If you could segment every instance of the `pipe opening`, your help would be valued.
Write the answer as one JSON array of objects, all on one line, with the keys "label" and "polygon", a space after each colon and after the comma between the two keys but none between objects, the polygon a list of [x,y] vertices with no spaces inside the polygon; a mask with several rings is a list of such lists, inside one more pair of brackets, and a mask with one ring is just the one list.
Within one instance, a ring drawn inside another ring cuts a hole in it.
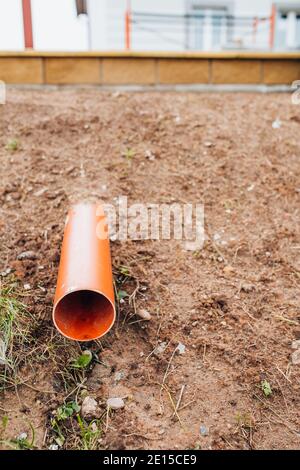
[{"label": "pipe opening", "polygon": [[111,327],[114,322],[115,314],[114,308],[111,302],[102,294],[94,291],[86,290],[80,290],[68,294],[61,299],[54,308],[53,316],[54,322],[61,333],[71,339],[79,341],[87,341],[97,339],[106,333]]}]

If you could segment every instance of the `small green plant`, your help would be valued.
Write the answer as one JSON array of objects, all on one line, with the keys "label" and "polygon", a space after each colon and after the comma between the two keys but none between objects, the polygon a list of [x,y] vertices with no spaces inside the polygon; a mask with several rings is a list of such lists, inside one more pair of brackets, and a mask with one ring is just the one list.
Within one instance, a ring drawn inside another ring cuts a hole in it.
[{"label": "small green plant", "polygon": [[[0,441],[0,445],[11,448],[15,450],[30,450],[34,448],[35,436],[35,430],[32,424],[30,422],[29,424],[31,431],[31,440],[28,439],[27,433],[21,433],[17,438],[9,440],[1,439]],[[5,432],[8,424],[8,418],[9,417],[5,416],[2,419],[2,426],[1,435],[2,437]]]},{"label": "small green plant", "polygon": [[82,449],[83,450],[93,450],[97,448],[99,438],[101,434],[100,419],[88,423],[79,415],[80,408],[75,401],[71,401],[62,405],[56,410],[55,414],[50,423],[55,436],[54,440],[59,447]]},{"label": "small green plant", "polygon": [[123,265],[122,264],[119,268],[120,275],[121,273],[124,276],[128,276],[130,275],[129,268]]},{"label": "small green plant", "polygon": [[64,423],[67,419],[71,418],[74,414],[79,412],[80,408],[76,402],[72,401],[64,404],[59,407],[56,411],[55,417],[52,418],[50,423],[52,428],[56,435],[55,441],[61,448],[64,444],[66,439],[64,435],[65,428]]},{"label": "small green plant", "polygon": [[272,391],[270,383],[266,380],[263,380],[261,383],[261,387],[263,392],[266,397],[268,397],[272,395]]},{"label": "small green plant", "polygon": [[81,437],[82,447],[83,450],[92,450],[96,448],[98,439],[99,439],[101,432],[98,427],[99,423],[96,421],[92,421],[92,422],[88,424],[81,418],[79,414],[77,416],[77,420],[79,425]]},{"label": "small green plant", "polygon": [[1,368],[0,377],[0,389],[5,387],[9,378],[17,374],[18,365],[22,359],[21,350],[27,346],[32,339],[30,333],[30,329],[34,326],[34,321],[30,321],[32,318],[26,307],[18,298],[20,294],[17,289],[17,284],[12,281],[5,284],[0,284],[0,365],[5,366]]},{"label": "small green plant", "polygon": [[74,361],[72,363],[72,367],[76,369],[84,369],[91,363],[92,359],[92,354],[90,351],[86,350]]},{"label": "small green plant", "polygon": [[118,299],[121,300],[129,296],[127,292],[123,290],[119,290],[118,293]]},{"label": "small green plant", "polygon": [[2,433],[5,432],[6,429],[8,424],[9,419],[7,415],[6,415],[2,417],[1,424],[2,429],[1,431]]},{"label": "small green plant", "polygon": [[125,159],[130,161],[134,158],[135,154],[134,150],[130,148],[127,148],[123,154],[123,155]]},{"label": "small green plant", "polygon": [[64,404],[57,409],[56,416],[55,420],[59,421],[63,421],[69,418],[73,415],[74,411],[75,413],[79,412],[80,408],[78,404],[74,401],[73,401],[65,404]]},{"label": "small green plant", "polygon": [[31,423],[30,424],[29,422],[32,433],[32,436],[31,441],[28,440],[27,435],[26,433],[22,433],[18,438],[11,441],[13,445],[14,443],[15,445],[17,450],[29,450],[33,449],[34,445],[35,437],[35,431]]},{"label": "small green plant", "polygon": [[20,145],[18,140],[16,139],[10,139],[6,145],[6,150],[13,152],[18,150]]}]

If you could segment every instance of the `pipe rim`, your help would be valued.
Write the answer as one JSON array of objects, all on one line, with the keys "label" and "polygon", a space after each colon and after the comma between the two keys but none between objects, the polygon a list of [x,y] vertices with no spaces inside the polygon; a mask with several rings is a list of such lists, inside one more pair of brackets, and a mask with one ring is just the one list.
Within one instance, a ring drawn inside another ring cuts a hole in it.
[{"label": "pipe rim", "polygon": [[[106,295],[102,291],[95,289],[80,287],[81,288],[71,290],[60,297],[54,304],[52,312],[52,319],[54,324],[56,328],[62,336],[73,341],[84,342],[94,341],[101,338],[105,335],[111,330],[114,325],[116,318],[116,310],[115,303]],[[100,295],[106,299],[110,304],[113,310],[113,318],[111,324],[107,330],[100,335],[93,338],[87,339],[76,339],[69,336],[63,332],[61,330],[58,326],[55,317],[55,312],[58,305],[64,298],[71,294],[77,292],[81,291],[87,291],[95,293]]]}]

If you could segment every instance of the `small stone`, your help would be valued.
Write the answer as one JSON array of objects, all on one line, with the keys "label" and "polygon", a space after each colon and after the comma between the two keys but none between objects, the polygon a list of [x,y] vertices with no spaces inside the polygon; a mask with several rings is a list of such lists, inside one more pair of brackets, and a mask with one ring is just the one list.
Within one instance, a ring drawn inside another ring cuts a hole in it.
[{"label": "small stone", "polygon": [[186,349],[186,346],[182,343],[180,343],[182,342],[178,343],[178,345],[176,349],[177,350],[179,354],[184,354]]},{"label": "small stone", "polygon": [[6,270],[0,273],[1,278],[2,277],[5,277],[9,275],[11,272],[12,271],[11,268],[7,268]]},{"label": "small stone", "polygon": [[209,432],[209,430],[205,425],[201,425],[200,428],[200,435],[203,436],[208,436]]},{"label": "small stone", "polygon": [[68,175],[72,173],[75,169],[77,167],[73,166],[71,166],[67,168],[65,172],[66,175]]},{"label": "small stone", "polygon": [[204,144],[205,147],[210,148],[213,146],[213,143],[208,141],[207,140]]},{"label": "small stone", "polygon": [[248,293],[253,291],[255,290],[255,286],[253,284],[247,283],[243,283],[241,286],[241,291]]},{"label": "small stone", "polygon": [[300,349],[297,349],[296,351],[292,353],[291,358],[292,364],[295,365],[299,365],[300,363]]},{"label": "small stone", "polygon": [[81,408],[81,413],[82,417],[88,420],[90,420],[98,417],[99,413],[98,404],[96,400],[93,398],[88,396],[84,398]]},{"label": "small stone", "polygon": [[91,429],[93,433],[94,433],[98,432],[98,427],[96,423],[97,422],[92,422],[90,426]]},{"label": "small stone", "polygon": [[54,451],[59,449],[59,446],[56,444],[52,444],[49,446],[49,450],[54,450]]},{"label": "small stone", "polygon": [[107,405],[110,409],[115,410],[121,409],[124,408],[125,404],[123,399],[121,398],[109,398],[107,401]]},{"label": "small stone", "polygon": [[20,253],[17,258],[19,260],[33,260],[37,259],[37,254],[33,251],[27,251]]},{"label": "small stone", "polygon": [[141,309],[136,311],[136,314],[144,320],[146,321],[150,321],[152,317],[151,318],[151,314],[148,311],[144,309]]},{"label": "small stone", "polygon": [[300,339],[296,340],[295,339],[292,343],[292,349],[300,349]]},{"label": "small stone", "polygon": [[52,192],[47,192],[46,197],[49,200],[54,200],[58,198],[58,197],[62,195],[63,194],[59,191],[56,191]]},{"label": "small stone", "polygon": [[117,384],[119,382],[126,377],[126,372],[121,370],[121,371],[116,372],[114,379]]},{"label": "small stone", "polygon": [[272,128],[275,129],[279,129],[281,126],[281,122],[279,118],[276,118],[276,120],[272,122]]},{"label": "small stone", "polygon": [[232,266],[228,265],[224,267],[223,270],[224,274],[227,276],[231,276],[234,272],[234,268]]},{"label": "small stone", "polygon": [[48,188],[43,188],[39,190],[34,193],[35,198],[36,197],[40,197],[45,193],[47,192]]},{"label": "small stone", "polygon": [[31,290],[31,285],[29,284],[24,284],[24,290],[28,291]]},{"label": "small stone", "polygon": [[151,150],[146,150],[145,155],[145,157],[151,161],[154,161],[155,160],[155,156]]},{"label": "small stone", "polygon": [[156,347],[153,352],[153,356],[154,355],[158,357],[161,356],[164,352],[167,346],[167,343],[165,342],[163,342],[156,346]]}]

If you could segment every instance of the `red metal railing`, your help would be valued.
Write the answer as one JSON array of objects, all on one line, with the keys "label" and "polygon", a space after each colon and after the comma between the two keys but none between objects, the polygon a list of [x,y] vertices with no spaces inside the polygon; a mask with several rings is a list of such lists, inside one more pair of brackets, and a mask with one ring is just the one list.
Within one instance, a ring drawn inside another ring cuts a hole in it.
[{"label": "red metal railing", "polygon": [[214,48],[226,49],[230,48],[247,49],[273,49],[275,40],[276,5],[272,5],[271,16],[259,17],[225,15],[221,16],[217,14],[207,18],[204,13],[186,14],[182,15],[176,14],[136,12],[131,10],[130,0],[128,0],[127,7],[125,14],[125,49],[128,50],[137,45],[140,49],[142,45],[141,38],[148,34],[148,42],[164,44],[167,50],[169,45],[174,47],[173,48],[202,50],[203,44],[201,45],[199,38],[203,40],[204,36],[207,32],[206,26],[209,24],[210,29],[214,31],[215,36],[219,37],[220,43],[215,45]]}]

